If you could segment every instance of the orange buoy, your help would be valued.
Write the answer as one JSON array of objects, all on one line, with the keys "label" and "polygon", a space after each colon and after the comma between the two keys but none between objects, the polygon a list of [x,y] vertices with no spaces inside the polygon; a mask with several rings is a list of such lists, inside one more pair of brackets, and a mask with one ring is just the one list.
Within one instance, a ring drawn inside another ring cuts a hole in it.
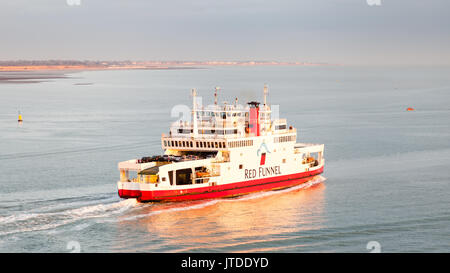
[{"label": "orange buoy", "polygon": [[405,110],[410,111],[414,111],[415,109],[411,107],[409,107]]}]

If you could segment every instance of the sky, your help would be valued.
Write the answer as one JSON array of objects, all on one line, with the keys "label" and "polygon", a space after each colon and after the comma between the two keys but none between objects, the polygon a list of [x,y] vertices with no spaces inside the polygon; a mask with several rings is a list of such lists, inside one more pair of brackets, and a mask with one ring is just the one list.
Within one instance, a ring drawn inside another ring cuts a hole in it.
[{"label": "sky", "polygon": [[198,60],[242,61],[246,60],[315,62],[348,65],[450,65],[450,1],[445,0],[263,0],[62,0],[0,0],[0,60],[39,60],[52,59],[87,60]]}]

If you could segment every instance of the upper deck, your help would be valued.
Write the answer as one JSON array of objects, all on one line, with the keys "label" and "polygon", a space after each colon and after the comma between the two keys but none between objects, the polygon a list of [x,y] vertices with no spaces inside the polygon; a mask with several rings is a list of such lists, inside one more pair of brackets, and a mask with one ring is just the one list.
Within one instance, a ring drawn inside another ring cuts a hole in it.
[{"label": "upper deck", "polygon": [[[259,102],[249,102],[245,106],[238,104],[236,99],[234,104],[223,103],[223,105],[219,105],[216,98],[214,105],[203,106],[198,104],[196,100],[196,90],[192,91],[193,99],[193,104],[189,122],[181,120],[172,123],[168,135],[163,134],[161,140],[163,150],[166,149],[188,151],[208,151],[225,150],[229,148],[251,146],[254,137],[273,135],[282,135],[289,139],[295,141],[297,132],[295,128],[288,127],[286,119],[272,119],[272,109],[267,103],[266,99],[267,91],[267,85],[264,88],[264,102],[261,106]],[[215,96],[217,99],[217,92]]]}]

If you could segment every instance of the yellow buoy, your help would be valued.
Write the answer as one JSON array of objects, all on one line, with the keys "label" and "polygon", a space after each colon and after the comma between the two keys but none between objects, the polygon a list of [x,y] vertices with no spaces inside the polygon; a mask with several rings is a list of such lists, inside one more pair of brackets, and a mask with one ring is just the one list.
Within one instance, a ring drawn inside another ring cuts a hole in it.
[{"label": "yellow buoy", "polygon": [[23,119],[21,114],[19,111],[18,118],[18,122],[23,122]]}]

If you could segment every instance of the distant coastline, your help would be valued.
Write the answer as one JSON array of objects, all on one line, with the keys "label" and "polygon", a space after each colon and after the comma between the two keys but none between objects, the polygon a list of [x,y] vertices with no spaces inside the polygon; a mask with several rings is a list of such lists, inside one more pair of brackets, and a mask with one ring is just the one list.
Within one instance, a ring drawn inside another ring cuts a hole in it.
[{"label": "distant coastline", "polygon": [[[319,63],[293,62],[257,61],[87,61],[65,60],[41,60],[37,61],[29,60],[17,60],[15,61],[0,61],[0,83],[37,83],[56,79],[69,78],[68,74],[84,71],[107,70],[135,70],[139,69],[148,70],[195,69],[204,68],[210,66],[325,66],[333,64]],[[88,85],[92,83],[78,83],[74,85]]]},{"label": "distant coastline", "polygon": [[0,71],[0,84],[5,83],[12,84],[10,83],[17,84],[34,83],[38,83],[55,79],[70,78],[64,73],[69,73],[69,71],[58,71],[56,70],[52,71],[26,70],[21,71]]},{"label": "distant coastline", "polygon": [[54,70],[65,71],[69,70],[73,71],[86,70],[116,70],[139,69],[189,69],[207,66],[314,66],[331,65],[324,63],[292,62],[264,61],[86,61],[64,60],[41,60],[37,61],[27,60],[19,60],[15,61],[0,61],[0,72],[13,72]]}]

